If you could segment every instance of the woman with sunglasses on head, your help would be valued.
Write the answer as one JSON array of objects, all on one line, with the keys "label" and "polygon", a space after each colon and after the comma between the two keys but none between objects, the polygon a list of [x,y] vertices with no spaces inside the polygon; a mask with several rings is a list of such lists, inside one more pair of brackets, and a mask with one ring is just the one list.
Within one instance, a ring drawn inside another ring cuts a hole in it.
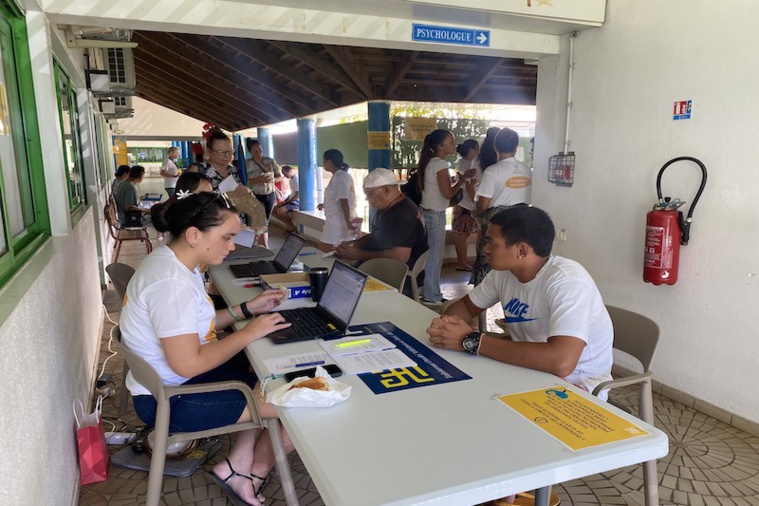
[{"label": "woman with sunglasses on head", "polygon": [[223,180],[231,176],[239,186],[231,193],[243,195],[243,192],[248,193],[247,189],[242,183],[238,168],[232,164],[235,152],[230,138],[219,129],[214,129],[209,132],[210,135],[206,143],[206,148],[202,161],[197,164],[199,168],[198,172],[207,176],[210,180],[214,191],[218,191],[219,186]]},{"label": "woman with sunglasses on head", "polygon": [[[148,362],[158,373],[166,385],[199,384],[233,380],[243,381],[255,389],[257,381],[255,375],[230,361],[249,344],[275,331],[289,326],[279,313],[267,313],[279,304],[283,294],[279,291],[267,291],[247,302],[217,312],[206,294],[199,272],[199,264],[218,265],[234,248],[234,237],[240,229],[239,217],[224,195],[205,192],[179,198],[165,206],[156,214],[157,226],[169,231],[173,239],[169,244],[155,249],[142,263],[130,281],[120,321],[124,344]],[[259,493],[260,486],[275,463],[268,432],[256,429],[240,432],[227,458],[216,464],[209,475],[238,503],[259,506],[263,500]],[[172,398],[170,429],[181,432],[203,430],[252,419],[251,409],[242,393],[236,390],[177,396]],[[145,387],[137,382],[130,371],[125,382],[133,397],[135,410],[142,421],[149,425],[155,424],[156,401]],[[215,330],[249,318],[245,327],[218,341]],[[256,408],[263,419],[277,417],[274,408],[256,396]],[[285,437],[286,448],[292,448],[289,438]]]}]

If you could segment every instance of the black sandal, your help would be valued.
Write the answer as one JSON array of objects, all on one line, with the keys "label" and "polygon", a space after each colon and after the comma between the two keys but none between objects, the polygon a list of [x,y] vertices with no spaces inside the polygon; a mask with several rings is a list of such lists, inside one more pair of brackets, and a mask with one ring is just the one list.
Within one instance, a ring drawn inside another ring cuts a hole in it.
[{"label": "black sandal", "polygon": [[236,476],[248,479],[252,482],[254,478],[264,480],[255,493],[257,499],[260,491],[262,489],[266,479],[255,475],[247,475],[236,472],[227,457],[225,460],[230,470],[230,475],[224,479],[221,478],[212,471],[207,473],[212,480],[221,488],[224,493],[236,503],[242,506],[254,506],[250,503],[249,503],[240,497],[228,484],[229,480]]}]

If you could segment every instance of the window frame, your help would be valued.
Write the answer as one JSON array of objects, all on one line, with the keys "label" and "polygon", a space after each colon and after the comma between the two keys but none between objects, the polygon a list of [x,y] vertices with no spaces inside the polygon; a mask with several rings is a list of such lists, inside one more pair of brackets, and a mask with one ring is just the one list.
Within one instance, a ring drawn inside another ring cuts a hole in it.
[{"label": "window frame", "polygon": [[[12,58],[13,72],[5,75],[9,114],[12,131],[12,144],[16,154],[16,164],[15,173],[19,174],[23,170],[28,176],[28,187],[30,191],[32,211],[32,220],[24,229],[14,236],[11,231],[11,225],[6,206],[6,186],[2,172],[0,170],[0,217],[3,221],[6,250],[0,257],[0,286],[4,286],[44,242],[50,235],[49,209],[46,192],[43,161],[31,66],[31,62],[25,16],[12,1],[0,0],[0,43],[9,45],[9,52]],[[25,182],[23,176],[20,181]]]},{"label": "window frame", "polygon": [[[79,128],[79,115],[76,91],[72,81],[57,59],[53,59],[54,77],[56,85],[56,96],[57,100],[63,149],[63,156],[70,214],[75,214],[87,204],[85,178],[82,158],[81,134]],[[64,122],[63,105],[64,98],[67,103],[69,115],[69,127],[71,134],[71,150],[68,147]],[[73,167],[79,182],[75,187],[70,176],[69,167],[72,162],[71,158],[73,154]],[[61,95],[61,78],[66,80],[66,98]]]}]

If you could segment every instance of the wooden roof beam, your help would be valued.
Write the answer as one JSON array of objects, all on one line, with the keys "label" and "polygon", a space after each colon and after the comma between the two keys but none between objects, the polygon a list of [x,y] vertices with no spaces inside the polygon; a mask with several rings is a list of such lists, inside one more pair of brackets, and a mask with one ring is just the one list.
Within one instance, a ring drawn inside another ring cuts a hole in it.
[{"label": "wooden roof beam", "polygon": [[402,58],[388,78],[385,84],[385,98],[392,98],[392,96],[408,71],[413,66],[420,54],[418,51],[413,51],[404,53]]},{"label": "wooden roof beam", "polygon": [[[314,101],[305,101],[314,110],[325,110],[341,104],[341,100],[334,91],[334,88],[318,83],[304,81],[302,73],[298,72],[291,66],[286,64],[280,59],[265,51],[253,40],[229,38],[217,38],[221,43],[240,52],[252,62],[256,62],[276,73],[295,85],[292,89],[293,94],[297,94],[300,88],[320,99]],[[302,96],[301,101],[306,99]]]},{"label": "wooden roof beam", "polygon": [[474,96],[485,83],[498,69],[504,59],[496,59],[498,60],[485,62],[481,63],[477,72],[472,75],[467,81],[465,85],[465,96],[463,100],[467,103]]},{"label": "wooden roof beam", "polygon": [[325,45],[324,47],[327,52],[351,79],[355,84],[363,93],[367,99],[376,98],[376,92],[369,79],[367,74],[355,57],[350,48],[341,46]]},{"label": "wooden roof beam", "polygon": [[279,41],[268,41],[269,44],[283,51],[287,54],[299,60],[320,73],[324,76],[337,83],[353,94],[363,99],[367,98],[358,87],[354,81],[339,67],[332,65],[314,51],[310,50],[305,44],[301,44]]}]

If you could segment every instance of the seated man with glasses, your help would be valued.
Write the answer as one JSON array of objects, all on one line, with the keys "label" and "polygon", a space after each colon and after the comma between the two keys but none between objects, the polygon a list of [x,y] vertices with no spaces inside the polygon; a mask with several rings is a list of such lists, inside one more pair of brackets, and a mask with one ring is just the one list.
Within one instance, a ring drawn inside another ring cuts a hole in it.
[{"label": "seated man with glasses", "polygon": [[341,243],[334,252],[337,258],[362,262],[374,258],[389,258],[403,262],[411,268],[422,253],[428,249],[426,235],[419,208],[399,190],[401,185],[407,182],[397,179],[393,171],[383,168],[376,168],[364,178],[363,186],[368,204],[376,210],[370,229],[371,233],[356,240]]}]

